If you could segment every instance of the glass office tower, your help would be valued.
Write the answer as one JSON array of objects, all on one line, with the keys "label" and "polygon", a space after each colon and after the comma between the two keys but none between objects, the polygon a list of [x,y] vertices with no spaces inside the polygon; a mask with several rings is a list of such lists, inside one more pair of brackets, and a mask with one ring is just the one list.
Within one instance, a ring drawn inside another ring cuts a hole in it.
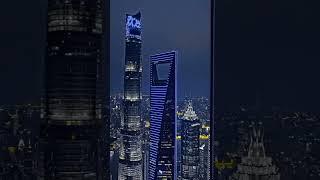
[{"label": "glass office tower", "polygon": [[200,122],[194,110],[193,109],[191,101],[188,104],[187,109],[184,114],[182,118],[182,130],[181,134],[182,148],[182,169],[181,173],[182,177],[182,180],[198,180],[199,178],[199,165],[200,161],[199,152],[199,146],[200,126]]},{"label": "glass office tower", "polygon": [[109,32],[105,32],[105,10],[108,5],[108,0],[48,0],[47,19],[47,44],[45,64],[45,92],[43,106],[43,116],[41,138],[41,151],[39,165],[41,179],[50,180],[93,179],[108,179],[108,164],[109,152],[107,144],[108,128],[106,108],[108,92],[109,88],[105,88],[108,81],[106,70],[109,61],[106,57],[109,48],[104,42],[108,40]]},{"label": "glass office tower", "polygon": [[177,158],[176,135],[177,135],[176,118],[176,80],[176,52],[173,51],[150,56],[151,63],[150,70],[151,72],[150,77],[151,81],[150,90],[150,102],[151,106],[150,113],[150,145],[149,168],[149,180],[165,179],[172,180],[176,180],[177,174],[177,167],[176,163]]},{"label": "glass office tower", "polygon": [[141,60],[141,16],[140,12],[134,15],[126,15],[126,28],[125,63],[124,90],[124,99],[123,101],[124,117],[121,122],[120,148],[119,161],[119,175],[118,180],[139,180],[143,179],[143,170],[142,165],[143,161],[142,150],[142,132],[141,111],[141,75],[142,71]]}]

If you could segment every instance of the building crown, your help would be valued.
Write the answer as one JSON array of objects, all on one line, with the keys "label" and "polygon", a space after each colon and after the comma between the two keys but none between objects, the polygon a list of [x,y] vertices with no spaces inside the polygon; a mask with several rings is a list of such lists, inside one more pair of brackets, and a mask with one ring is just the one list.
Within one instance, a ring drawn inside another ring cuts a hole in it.
[{"label": "building crown", "polygon": [[259,128],[257,131],[255,127],[253,127],[253,131],[252,134],[250,138],[250,142],[248,150],[248,157],[265,157],[265,151],[263,137],[264,139],[264,134]]},{"label": "building crown", "polygon": [[183,119],[193,121],[197,119],[198,119],[198,118],[194,110],[193,109],[192,102],[190,101],[189,100],[188,105],[185,112],[183,116]]}]

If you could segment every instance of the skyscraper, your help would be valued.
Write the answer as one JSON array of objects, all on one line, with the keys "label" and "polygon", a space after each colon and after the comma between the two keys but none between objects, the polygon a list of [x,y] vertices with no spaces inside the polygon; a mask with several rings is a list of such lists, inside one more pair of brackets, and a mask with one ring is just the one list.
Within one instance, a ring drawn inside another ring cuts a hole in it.
[{"label": "skyscraper", "polygon": [[141,60],[141,16],[140,12],[134,15],[126,15],[126,27],[125,60],[124,92],[124,98],[123,102],[124,116],[123,120],[121,122],[120,148],[119,161],[119,180],[141,180],[143,177],[143,173],[142,164],[143,160],[142,151],[142,127],[143,123],[141,121],[141,75],[142,71]]},{"label": "skyscraper", "polygon": [[176,180],[177,174],[177,168],[176,164],[177,156],[176,137],[177,133],[176,114],[176,79],[176,52],[174,51],[150,56],[151,63],[150,70],[151,72],[150,77],[151,81],[150,90],[150,102],[151,106],[150,113],[150,145],[149,168],[148,179],[151,180],[161,179]]},{"label": "skyscraper", "polygon": [[106,179],[109,173],[107,168],[109,153],[108,147],[106,142],[108,137],[107,106],[106,108],[109,88],[105,88],[108,81],[106,69],[109,63],[108,54],[109,46],[104,42],[108,40],[109,32],[104,31],[109,29],[105,27],[105,10],[109,4],[107,0],[48,0],[47,29],[47,41],[45,65],[45,88],[43,116],[41,137],[40,176],[44,179],[48,180],[52,179],[56,180],[73,179]]},{"label": "skyscraper", "polygon": [[248,180],[246,179],[255,180],[280,180],[280,176],[279,169],[273,164],[272,159],[271,157],[267,157],[265,152],[264,143],[264,135],[262,131],[258,130],[256,130],[254,126],[253,128],[253,132],[251,137],[247,155],[241,158],[241,163],[238,164],[236,172],[228,179],[233,180]]},{"label": "skyscraper", "polygon": [[191,101],[188,104],[187,109],[184,114],[182,120],[182,137],[181,135],[182,143],[182,179],[185,180],[198,180],[199,178],[199,165],[200,161],[199,154],[199,144],[200,126],[200,122],[192,106]]}]

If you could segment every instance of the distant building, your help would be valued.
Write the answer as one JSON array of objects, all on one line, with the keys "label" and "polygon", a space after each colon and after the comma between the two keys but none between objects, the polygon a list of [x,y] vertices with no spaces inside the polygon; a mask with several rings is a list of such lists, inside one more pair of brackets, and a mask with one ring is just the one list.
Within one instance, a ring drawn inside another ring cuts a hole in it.
[{"label": "distant building", "polygon": [[150,113],[150,145],[149,168],[148,179],[151,180],[165,179],[176,180],[177,176],[177,167],[176,163],[177,159],[177,150],[176,139],[177,131],[176,108],[177,105],[176,100],[177,97],[176,92],[176,79],[176,51],[152,55],[150,58],[151,63],[150,70],[151,83],[150,92],[150,102],[151,106]]},{"label": "distant building", "polygon": [[200,122],[194,110],[193,109],[191,102],[189,102],[186,110],[182,118],[182,131],[181,135],[182,145],[182,167],[181,172],[182,180],[199,180],[199,166],[200,160],[199,153],[199,148]]},{"label": "distant building", "polygon": [[15,180],[22,179],[27,180],[31,180],[36,179],[35,168],[36,160],[35,162],[34,144],[35,144],[32,140],[32,136],[31,131],[26,129],[26,127],[22,125],[22,120],[26,123],[30,122],[30,117],[26,117],[28,108],[24,109],[26,107],[20,106],[22,107],[16,106],[12,114],[10,114],[8,109],[4,111],[0,110],[0,119],[5,118],[2,120],[0,120],[0,180],[8,180],[10,179]]},{"label": "distant building", "polygon": [[228,179],[233,180],[280,180],[280,175],[278,169],[272,162],[272,158],[266,156],[264,146],[264,141],[263,143],[264,134],[259,130],[255,130],[257,129],[253,128],[253,132],[250,141],[250,143],[247,156],[241,158],[241,162],[242,163],[238,164],[236,172]]}]

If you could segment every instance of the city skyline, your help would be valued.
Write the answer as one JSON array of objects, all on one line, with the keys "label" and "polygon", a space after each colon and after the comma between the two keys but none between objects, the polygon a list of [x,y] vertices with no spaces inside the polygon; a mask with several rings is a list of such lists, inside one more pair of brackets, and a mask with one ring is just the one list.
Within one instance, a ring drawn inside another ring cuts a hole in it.
[{"label": "city skyline", "polygon": [[[319,35],[316,31],[320,28],[315,22],[317,18],[316,6],[306,3],[300,6],[289,0],[280,1],[272,0],[264,3],[242,2],[230,0],[224,2],[217,1],[215,32],[217,36],[215,37],[216,57],[215,65],[216,69],[215,76],[217,108],[229,109],[233,107],[246,104],[251,105],[255,103],[256,91],[260,91],[265,106],[277,105],[284,108],[294,110],[319,111],[315,108],[320,97],[318,96],[319,86],[315,83],[317,79],[318,55],[317,51]],[[44,58],[46,1],[19,2],[19,6],[13,1],[6,1],[1,7],[1,20],[6,25],[1,29],[0,38],[0,48],[3,57],[0,63],[0,81],[2,85],[1,104],[8,104],[39,103],[43,85],[42,67]],[[112,5],[112,20],[115,34],[113,38],[121,41],[120,36],[124,30],[118,30],[123,26],[117,23],[126,18],[122,15],[128,12],[136,12],[143,1],[130,2],[116,1]],[[123,59],[117,55],[115,59],[121,63]],[[124,45],[120,47],[120,51],[124,50]],[[287,4],[293,5],[286,9]],[[259,74],[259,78],[253,74]],[[117,62],[113,65],[117,66]],[[263,70],[265,66],[267,70]]]},{"label": "city skyline", "polygon": [[[118,92],[122,92],[123,82],[122,78],[124,62],[124,43],[121,36],[125,33],[124,25],[125,15],[127,13],[133,14],[139,11],[145,15],[143,21],[145,22],[143,27],[145,43],[143,47],[143,66],[148,72],[148,56],[155,53],[172,49],[177,49],[180,53],[180,58],[183,59],[183,63],[179,65],[178,78],[184,80],[179,83],[180,96],[183,96],[191,94],[197,96],[204,96],[209,97],[210,87],[210,70],[209,66],[210,58],[210,0],[196,2],[192,0],[183,1],[181,0],[174,1],[150,2],[142,0],[135,1],[121,0],[112,0],[110,6],[110,17],[111,50],[111,93]],[[4,57],[1,62],[0,81],[7,85],[2,88],[3,96],[0,94],[1,103],[6,104],[29,103],[39,103],[43,92],[43,72],[45,36],[45,26],[46,14],[45,10],[47,5],[46,1],[23,2],[18,8],[21,13],[12,13],[11,9],[16,9],[14,1],[10,1],[5,5],[1,7],[3,15],[0,18],[9,25],[2,29],[0,34],[1,38],[0,47]],[[143,74],[144,93],[148,94],[148,89],[147,85],[149,74]],[[7,20],[11,18],[15,19],[14,23]],[[14,41],[10,41],[14,37],[19,37]],[[196,26],[193,25],[189,22],[196,22]],[[197,62],[197,68],[194,67],[194,62]],[[199,76],[193,76],[190,74],[199,74]],[[167,9],[165,13],[160,9]],[[6,94],[12,94],[11,98]],[[195,86],[204,87],[200,89]],[[17,76],[21,73],[24,76]],[[196,86],[192,83],[197,83]],[[28,7],[27,9],[21,7]]]},{"label": "city skyline", "polygon": [[[303,179],[318,180],[320,176],[320,112],[318,106],[320,99],[318,80],[320,28],[317,22],[317,7],[308,2],[270,0],[261,2],[229,0],[215,2],[215,22],[210,22],[210,1],[178,0],[149,1],[145,0],[112,0],[109,8],[104,9],[102,3],[109,0],[50,0],[34,2],[4,2],[0,14],[4,25],[0,32],[0,51],[2,55],[0,63],[0,179],[71,179],[154,180],[158,178],[166,178],[175,180],[194,179],[205,180],[214,179],[221,180],[232,179],[299,180]],[[210,26],[214,25],[214,49],[210,49]],[[210,69],[210,56],[213,52],[215,69]],[[210,78],[214,73],[214,87]]]},{"label": "city skyline", "polygon": [[[124,45],[121,40],[122,36],[125,32],[125,26],[124,21],[126,13],[134,14],[140,11],[142,15],[142,29],[144,42],[142,46],[142,94],[149,94],[149,66],[149,56],[155,54],[173,49],[179,51],[178,78],[178,98],[186,95],[203,96],[209,97],[210,95],[210,13],[210,1],[208,0],[197,2],[190,0],[181,0],[171,1],[167,0],[159,2],[151,2],[142,0],[134,1],[120,0],[118,1],[111,1],[111,14],[114,18],[111,19],[111,41],[113,45],[111,48],[111,94],[122,92],[123,82],[121,78],[123,73]],[[197,22],[196,27],[190,22]],[[197,10],[196,13],[189,13],[193,10]],[[166,8],[166,11],[161,10]],[[197,86],[202,88],[196,88]]]}]

